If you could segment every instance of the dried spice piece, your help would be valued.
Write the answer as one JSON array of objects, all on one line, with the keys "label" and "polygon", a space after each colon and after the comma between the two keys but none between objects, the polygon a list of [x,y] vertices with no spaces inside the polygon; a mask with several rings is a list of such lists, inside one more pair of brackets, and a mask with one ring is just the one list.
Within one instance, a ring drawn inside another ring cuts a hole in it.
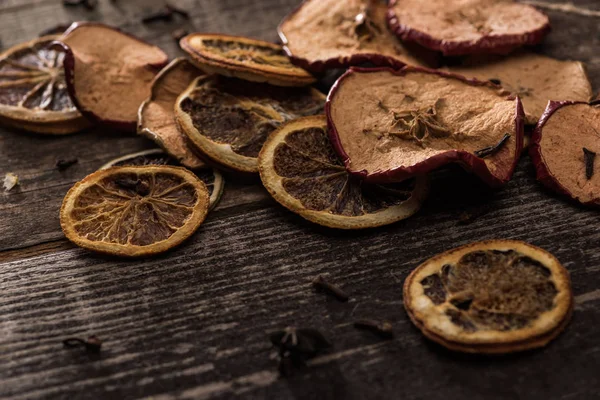
[{"label": "dried spice piece", "polygon": [[148,24],[159,21],[171,21],[176,15],[186,20],[188,20],[190,17],[189,13],[184,10],[167,3],[163,7],[156,11],[142,18],[142,23]]},{"label": "dried spice piece", "polygon": [[175,40],[178,44],[181,39],[189,34],[189,33],[186,29],[180,28],[182,29],[177,29],[171,32],[171,35],[174,40]]},{"label": "dried spice piece", "polygon": [[191,59],[199,68],[208,73],[234,77],[255,82],[264,82],[278,86],[305,86],[313,83],[317,80],[306,71],[292,64],[281,46],[271,43],[244,37],[215,34],[207,34],[193,33],[180,40],[181,48],[190,55]]},{"label": "dried spice piece", "polygon": [[60,171],[64,171],[78,162],[78,158],[69,158],[67,159],[61,159],[57,160],[56,165],[57,169]]},{"label": "dried spice piece", "polygon": [[290,376],[295,370],[306,366],[306,361],[318,355],[331,347],[331,343],[326,339],[322,333],[315,329],[288,327],[283,330],[274,332],[269,335],[270,342],[278,349],[280,360],[279,367],[280,373],[284,376]]},{"label": "dried spice piece", "polygon": [[471,244],[435,256],[415,269],[404,282],[404,305],[411,320],[428,338],[452,350],[473,353],[508,353],[545,346],[565,328],[572,314],[573,298],[568,272],[552,255],[541,249],[519,241],[495,240]]},{"label": "dried spice piece", "polygon": [[328,0],[308,0],[283,20],[278,29],[285,51],[291,58],[293,63],[315,73],[320,73],[328,69],[347,67],[368,62],[376,65],[400,68],[406,64],[421,65],[418,55],[412,53],[387,29],[386,22],[387,4],[377,0],[350,0],[346,1]]},{"label": "dried spice piece", "polygon": [[490,146],[484,148],[480,150],[475,151],[474,153],[477,157],[484,158],[493,155],[499,151],[507,142],[510,139],[511,135],[507,133],[494,145]]},{"label": "dried spice piece", "polygon": [[596,157],[596,153],[592,151],[587,149],[584,146],[583,150],[584,154],[584,158],[586,169],[586,177],[589,181],[593,176],[594,172],[594,162]]},{"label": "dried spice piece", "polygon": [[258,173],[257,157],[268,135],[284,122],[303,116],[322,113],[325,98],[323,94],[312,88],[284,88],[261,83],[250,82],[216,75],[198,77],[176,101],[175,110],[176,120],[180,129],[187,137],[190,143],[203,158],[230,170],[249,173]]},{"label": "dried spice piece", "polygon": [[534,125],[538,122],[550,100],[558,99],[576,101],[587,101],[593,96],[592,88],[583,63],[576,61],[563,61],[532,53],[523,52],[503,58],[479,57],[473,57],[464,61],[462,65],[447,68],[448,71],[482,80],[488,80],[493,83],[500,85],[512,94],[520,97],[523,103],[527,123]]},{"label": "dried spice piece", "polygon": [[[500,186],[511,178],[523,145],[524,117],[520,99],[510,99],[492,83],[467,80],[460,76],[414,67],[406,67],[399,71],[388,69],[364,69],[352,68],[339,79],[330,92],[326,106],[330,138],[335,150],[350,173],[371,183],[387,183],[398,182],[433,170],[450,163],[457,163],[478,176],[490,186]],[[478,156],[477,151],[501,141],[508,131],[511,135],[494,151],[478,154],[489,155],[484,159]]]},{"label": "dried spice piece", "polygon": [[63,343],[64,347],[69,348],[74,348],[83,347],[87,352],[92,353],[100,353],[102,345],[102,341],[95,336],[91,336],[86,340],[78,338],[69,338],[64,340]]},{"label": "dried spice piece", "polygon": [[135,130],[138,110],[142,102],[149,97],[152,81],[158,70],[167,63],[168,57],[161,49],[103,24],[95,23],[74,23],[59,40],[66,53],[64,64],[68,90],[78,109],[89,119],[126,131]]},{"label": "dried spice piece", "polygon": [[[599,206],[600,202],[600,174],[593,174],[595,158],[591,153],[597,153],[600,131],[600,106],[579,102],[550,102],[544,114],[533,133],[530,154],[536,168],[538,181],[554,191],[567,196],[583,204]],[[582,149],[587,149],[590,155],[586,155]]]},{"label": "dried spice piece", "polygon": [[538,44],[550,30],[549,18],[533,7],[508,0],[474,0],[470,1],[452,0],[430,0],[425,2],[420,0],[392,0],[389,5],[388,18],[389,27],[403,41],[416,43],[432,50],[439,51],[448,56],[486,53],[490,54],[506,54],[521,46]]},{"label": "dried spice piece", "polygon": [[369,331],[380,337],[384,339],[390,339],[394,336],[393,332],[393,328],[392,324],[388,321],[362,320],[354,322],[354,327],[358,329],[365,330]]},{"label": "dried spice piece", "polygon": [[142,18],[142,23],[147,24],[159,21],[171,21],[173,18],[173,12],[166,6]]},{"label": "dried spice piece", "polygon": [[193,153],[187,142],[186,135],[180,132],[175,121],[174,108],[177,98],[195,79],[204,74],[184,58],[177,58],[167,65],[154,79],[151,85],[151,96],[143,102],[139,109],[137,130],[139,134],[154,141],[181,164],[191,169],[197,169],[205,167],[205,163]]},{"label": "dried spice piece", "polygon": [[179,16],[184,19],[187,20],[191,17],[190,16],[188,12],[169,3],[168,3],[164,6],[169,10],[175,15]]},{"label": "dried spice piece", "polygon": [[258,161],[260,176],[263,184],[276,201],[309,221],[328,227],[340,229],[363,229],[386,225],[408,218],[418,211],[428,192],[428,179],[422,176],[395,185],[369,185],[347,173],[341,161],[335,153],[328,137],[326,120],[323,115],[298,119],[281,126],[277,131],[271,134],[260,153]]},{"label": "dried spice piece", "polygon": [[209,197],[206,187],[202,181],[191,172],[183,168],[168,166],[144,166],[142,167],[115,167],[95,172],[74,185],[64,198],[60,214],[61,227],[67,238],[78,246],[97,252],[125,257],[141,257],[162,253],[178,245],[194,233],[204,220],[208,211]]},{"label": "dried spice piece", "polygon": [[[126,155],[110,161],[99,169],[102,170],[117,166],[136,166],[163,165],[180,166],[179,162],[171,157],[160,149],[152,149]],[[218,170],[206,166],[194,171],[197,177],[203,181],[208,191],[210,197],[209,212],[217,205],[221,198],[224,189],[225,183],[223,176]]]},{"label": "dried spice piece", "polygon": [[318,275],[312,282],[312,286],[319,291],[327,293],[333,296],[339,300],[343,302],[347,302],[349,298],[349,295],[339,287],[329,282],[322,275]]},{"label": "dried spice piece", "polygon": [[67,92],[63,63],[65,55],[60,49],[53,49],[50,44],[59,36],[46,36],[12,47],[0,55],[0,123],[33,132],[51,134],[66,134],[79,131],[89,126],[89,122],[77,111]]}]

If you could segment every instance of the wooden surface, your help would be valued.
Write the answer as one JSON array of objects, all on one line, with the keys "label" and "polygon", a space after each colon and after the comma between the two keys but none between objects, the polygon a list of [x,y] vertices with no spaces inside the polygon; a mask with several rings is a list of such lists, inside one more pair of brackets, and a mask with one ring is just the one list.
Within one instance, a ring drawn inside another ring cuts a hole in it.
[{"label": "wooden surface", "polygon": [[[144,139],[99,129],[67,137],[53,138],[0,129],[0,176],[12,171],[20,177],[21,187],[7,194],[0,193],[0,399],[59,398],[155,398],[226,398],[238,395],[245,398],[450,399],[472,398],[583,399],[600,398],[600,236],[598,211],[580,208],[542,189],[535,181],[533,168],[527,156],[520,163],[514,178],[502,191],[490,192],[469,176],[455,168],[436,174],[432,195],[418,216],[382,229],[353,233],[334,232],[305,222],[272,201],[258,183],[227,182],[223,200],[192,239],[179,248],[157,259],[124,261],[93,255],[66,242],[59,227],[58,209],[69,186],[114,157],[154,146]],[[491,358],[459,355],[431,344],[412,326],[402,308],[401,285],[412,268],[436,253],[477,240],[496,238],[522,239],[553,252],[570,271],[576,300],[575,314],[565,333],[547,348],[518,355]],[[39,31],[60,23],[83,19],[105,21],[141,36],[165,49],[171,57],[179,54],[170,34],[181,22],[140,25],[140,17],[160,5],[161,1],[121,0],[113,4],[104,0],[95,12],[63,8],[58,0],[0,0],[0,38],[4,48],[36,36]],[[190,0],[177,3],[192,13],[192,21],[182,24],[190,30],[223,32],[276,40],[276,23],[296,5],[296,0]],[[596,92],[600,87],[600,4],[597,0],[575,0],[575,10],[548,10],[554,30],[538,51],[557,57],[586,61]],[[279,378],[266,333],[292,325],[319,328],[335,344],[331,352],[312,361],[309,370],[287,379]],[[396,338],[386,342],[351,327],[353,319],[368,317],[393,321]],[[313,292],[308,284],[318,274],[325,274],[350,292],[351,301],[345,304]],[[105,340],[102,352],[97,358],[61,347],[64,337],[85,337],[94,334]],[[80,163],[63,172],[56,171],[56,159],[76,155]],[[459,225],[460,214],[466,211],[480,215],[470,225]]]}]

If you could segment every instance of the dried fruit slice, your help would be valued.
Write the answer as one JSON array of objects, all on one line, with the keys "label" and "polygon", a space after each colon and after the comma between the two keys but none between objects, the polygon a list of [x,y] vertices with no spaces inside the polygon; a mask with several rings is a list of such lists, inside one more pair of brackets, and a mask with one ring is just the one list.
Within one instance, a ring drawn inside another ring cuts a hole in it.
[{"label": "dried fruit slice", "polygon": [[348,174],[342,163],[333,150],[327,134],[327,124],[325,116],[312,116],[302,118],[289,122],[282,126],[269,137],[259,156],[259,171],[264,186],[279,203],[308,220],[329,227],[343,229],[357,229],[370,228],[390,224],[409,217],[418,211],[428,192],[427,178],[419,177],[396,185],[368,185]]},{"label": "dried fruit slice", "polygon": [[593,94],[591,85],[583,64],[578,61],[563,61],[532,53],[521,53],[509,57],[490,61],[486,60],[482,62],[476,58],[466,61],[463,66],[449,67],[448,71],[482,80],[489,80],[501,86],[515,95],[519,96],[522,100],[528,124],[536,124],[546,108],[549,100],[589,101]]},{"label": "dried fruit slice", "polygon": [[449,251],[427,260],[413,271],[404,283],[404,305],[413,323],[430,339],[452,350],[474,353],[504,353],[520,351],[545,346],[564,329],[572,313],[573,299],[568,272],[555,257],[543,250],[519,241],[494,240],[472,244]]},{"label": "dried fruit slice", "polygon": [[460,163],[464,168],[473,172],[490,185],[497,186],[507,182],[511,177],[523,145],[523,110],[519,99],[510,100],[494,84],[467,80],[460,76],[413,67],[406,67],[398,72],[388,69],[352,69],[342,76],[331,90],[326,107],[332,143],[349,172],[374,183],[397,182],[453,162]]},{"label": "dried fruit slice", "polygon": [[268,135],[283,122],[303,116],[312,115],[322,112],[325,99],[324,95],[312,88],[285,88],[224,77],[216,75],[198,77],[178,99],[175,108],[176,120],[181,129],[203,156],[227,168],[237,171],[253,173],[258,172],[257,157]]},{"label": "dried fruit slice", "polygon": [[177,98],[202,72],[184,58],[177,58],[168,65],[153,79],[151,96],[143,102],[138,111],[138,133],[154,141],[168,153],[183,165],[191,169],[198,169],[205,165],[203,161],[195,155],[188,145],[184,134],[180,132],[175,121],[174,108]]},{"label": "dried fruit slice", "polygon": [[597,161],[594,156],[600,151],[598,140],[600,136],[600,104],[573,102],[550,102],[545,112],[533,133],[530,154],[536,168],[538,180],[546,186],[555,191],[570,197],[583,204],[600,206],[600,170],[596,169]]},{"label": "dried fruit slice", "polygon": [[387,4],[378,0],[350,0],[346,1],[330,0],[307,0],[281,23],[278,30],[286,52],[295,64],[315,73],[320,73],[327,69],[346,67],[368,62],[378,65],[385,65],[400,68],[406,64],[422,65],[387,28],[386,23]]},{"label": "dried fruit slice", "polygon": [[0,54],[0,122],[7,125],[39,133],[58,134],[66,134],[76,132],[88,126],[89,122],[77,111],[70,98],[66,88],[63,64],[64,52],[50,48],[51,42],[55,40],[58,36],[46,36],[13,47]]},{"label": "dried fruit slice", "polygon": [[[117,166],[134,166],[157,165],[166,165],[179,166],[180,164],[161,149],[151,149],[119,157],[109,162],[99,169],[102,170]],[[218,170],[208,167],[193,171],[205,184],[210,197],[209,211],[215,207],[221,198],[224,188],[225,182],[223,176]]]},{"label": "dried fruit slice", "polygon": [[113,126],[118,129],[134,131],[137,123],[137,112],[142,102],[150,96],[151,83],[158,70],[168,63],[168,57],[161,49],[106,25],[86,22],[88,23],[74,23],[59,39],[66,52],[64,63],[68,89],[71,96],[80,112],[91,120]]},{"label": "dried fruit slice", "polygon": [[176,246],[193,234],[204,220],[208,211],[209,195],[203,182],[191,172],[181,167],[163,166],[132,166],[130,167],[115,167],[95,172],[74,185],[66,195],[61,208],[60,219],[63,231],[69,240],[81,247],[98,252],[128,257],[136,257],[162,253]]},{"label": "dried fruit slice", "polygon": [[550,30],[549,18],[531,6],[508,0],[392,0],[388,13],[389,27],[404,41],[417,43],[427,48],[441,52],[445,55],[450,56],[483,53],[506,54],[520,46],[538,44]]},{"label": "dried fruit slice", "polygon": [[207,73],[214,73],[256,82],[266,82],[273,85],[282,86],[302,86],[309,85],[315,82],[315,78],[306,71],[292,64],[281,46],[271,43],[243,37],[217,34],[209,34],[193,33],[183,38],[180,42],[181,48],[189,54],[196,65]]}]

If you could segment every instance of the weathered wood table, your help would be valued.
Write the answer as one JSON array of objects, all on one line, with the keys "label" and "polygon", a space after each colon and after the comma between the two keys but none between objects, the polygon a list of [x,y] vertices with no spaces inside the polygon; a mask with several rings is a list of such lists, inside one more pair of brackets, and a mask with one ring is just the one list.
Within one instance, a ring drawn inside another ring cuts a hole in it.
[{"label": "weathered wood table", "polygon": [[[433,181],[433,193],[419,214],[404,222],[368,232],[346,233],[323,229],[306,222],[275,203],[258,183],[241,183],[230,177],[220,204],[193,238],[176,250],[156,259],[125,261],[98,256],[70,245],[60,230],[58,212],[64,194],[76,182],[114,157],[154,146],[148,140],[100,128],[68,137],[52,138],[4,129],[0,131],[0,175],[14,171],[22,184],[10,193],[0,193],[0,399],[50,398],[224,398],[239,395],[246,398],[435,399],[486,398],[585,399],[600,398],[600,214],[571,204],[543,189],[536,183],[531,162],[524,156],[512,181],[503,189],[493,193],[456,168]],[[564,334],[546,349],[502,357],[472,357],[449,352],[425,340],[403,312],[401,286],[410,269],[436,253],[479,239],[506,238],[525,240],[553,252],[570,271],[576,298],[575,316]],[[0,36],[4,49],[34,37],[43,29],[73,20],[100,20],[120,27],[163,47],[172,57],[180,54],[170,32],[181,25],[189,30],[232,33],[276,40],[276,23],[297,4],[297,0],[188,0],[177,3],[192,14],[191,20],[140,24],[141,16],[161,6],[162,0],[101,0],[96,11],[62,7],[60,0],[0,0]],[[554,30],[539,51],[560,58],[585,61],[596,91],[600,88],[600,3],[596,0],[574,0],[574,7],[547,0]],[[314,360],[308,371],[281,380],[266,333],[289,325],[320,328],[334,343],[333,351]],[[308,282],[318,274],[326,274],[352,294],[351,302],[345,304],[312,291]],[[352,320],[363,317],[392,320],[396,338],[387,342],[352,327]],[[97,335],[105,341],[100,357],[62,348],[64,337]],[[75,155],[80,162],[62,173],[55,168],[56,159]],[[460,224],[460,214],[465,211],[479,215],[471,224]]]}]

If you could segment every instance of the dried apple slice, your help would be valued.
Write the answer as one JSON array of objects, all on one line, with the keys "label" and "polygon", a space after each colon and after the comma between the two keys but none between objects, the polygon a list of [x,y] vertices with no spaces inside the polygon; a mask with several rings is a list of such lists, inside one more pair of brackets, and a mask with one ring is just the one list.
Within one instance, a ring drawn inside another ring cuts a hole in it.
[{"label": "dried apple slice", "polygon": [[[161,149],[151,149],[126,155],[113,160],[102,166],[100,170],[107,169],[116,166],[134,166],[157,165],[166,165],[179,166],[178,161],[172,158]],[[193,171],[205,184],[210,197],[209,211],[213,209],[219,201],[222,195],[224,189],[225,181],[221,173],[216,169],[205,167]]]},{"label": "dried apple slice", "polygon": [[244,37],[215,34],[209,34],[193,33],[180,40],[181,48],[189,54],[193,62],[205,72],[218,74],[256,82],[264,82],[279,86],[305,86],[313,83],[317,80],[306,71],[292,64],[281,46],[272,43]]},{"label": "dried apple slice", "polygon": [[420,61],[406,49],[400,41],[387,28],[386,22],[387,4],[378,0],[350,0],[346,1],[330,0],[307,0],[283,20],[278,29],[279,35],[284,45],[284,49],[291,58],[293,63],[315,73],[320,73],[327,69],[346,67],[368,62],[381,66],[385,65],[400,68],[406,64],[421,65]]},{"label": "dried apple slice", "polygon": [[450,56],[485,53],[490,54],[506,54],[521,46],[538,44],[550,30],[550,24],[547,16],[531,6],[508,0],[392,0],[388,12],[389,27],[404,41],[417,43],[427,48],[441,52],[445,55]]},{"label": "dried apple slice", "polygon": [[491,83],[468,80],[460,76],[414,67],[406,67],[398,72],[388,69],[351,69],[338,80],[330,92],[326,106],[332,142],[349,172],[374,183],[398,182],[416,175],[425,173],[449,163],[457,162],[492,186],[499,186],[510,179],[523,146],[524,115],[520,100],[507,98],[507,94]]},{"label": "dried apple slice", "polygon": [[283,122],[303,116],[314,115],[322,112],[325,100],[325,96],[313,88],[285,88],[215,75],[198,77],[177,100],[175,111],[177,123],[193,145],[204,157],[226,168],[237,171],[252,173],[258,172],[257,157],[268,135]]},{"label": "dried apple slice", "polygon": [[443,253],[428,260],[415,269],[404,282],[404,305],[410,318],[426,337],[452,350],[473,353],[508,353],[545,346],[563,331],[569,321],[573,307],[573,296],[568,271],[548,252],[523,242],[504,240],[493,240],[468,245]]},{"label": "dried apple slice", "polygon": [[64,63],[68,89],[71,96],[80,112],[91,120],[123,130],[134,131],[137,123],[137,113],[142,102],[150,96],[151,83],[156,74],[168,61],[167,55],[159,48],[104,24],[84,22],[86,23],[74,23],[59,40],[66,52]]},{"label": "dried apple slice", "polygon": [[178,97],[202,72],[195,67],[187,60],[183,58],[177,58],[164,68],[154,79],[152,83],[152,95],[143,102],[138,111],[138,133],[152,140],[183,165],[191,169],[197,169],[205,166],[204,162],[189,148],[185,135],[180,132],[175,121],[174,112],[175,103]]},{"label": "dried apple slice", "polygon": [[533,133],[530,154],[536,167],[537,179],[546,186],[583,204],[599,206],[600,202],[600,174],[597,165],[596,155],[600,150],[598,139],[600,135],[600,104],[575,102],[550,102],[545,112]]},{"label": "dried apple slice", "polygon": [[45,36],[13,47],[0,54],[0,123],[34,132],[52,134],[66,134],[76,132],[88,126],[89,122],[77,111],[67,92],[63,64],[64,54],[61,50],[49,48],[51,44],[58,36]]},{"label": "dried apple slice", "polygon": [[427,178],[420,177],[393,185],[368,185],[348,174],[342,163],[333,150],[327,134],[327,122],[325,116],[312,116],[294,120],[283,125],[269,137],[259,155],[259,169],[261,179],[265,187],[280,204],[310,221],[324,226],[341,229],[359,229],[376,227],[393,223],[409,217],[418,211],[428,192]]},{"label": "dried apple slice", "polygon": [[550,100],[589,101],[593,94],[591,84],[589,80],[583,63],[576,61],[563,61],[532,53],[522,53],[495,60],[479,60],[475,58],[468,60],[461,66],[449,67],[448,71],[482,80],[489,80],[503,87],[514,95],[518,95],[522,100],[528,124],[536,125]]},{"label": "dried apple slice", "polygon": [[209,195],[203,182],[191,172],[181,167],[163,166],[131,166],[129,167],[115,167],[95,172],[74,185],[66,195],[61,208],[60,219],[63,231],[68,239],[79,246],[93,251],[125,257],[139,257],[162,253],[178,245],[194,233],[206,217],[209,204]]}]

